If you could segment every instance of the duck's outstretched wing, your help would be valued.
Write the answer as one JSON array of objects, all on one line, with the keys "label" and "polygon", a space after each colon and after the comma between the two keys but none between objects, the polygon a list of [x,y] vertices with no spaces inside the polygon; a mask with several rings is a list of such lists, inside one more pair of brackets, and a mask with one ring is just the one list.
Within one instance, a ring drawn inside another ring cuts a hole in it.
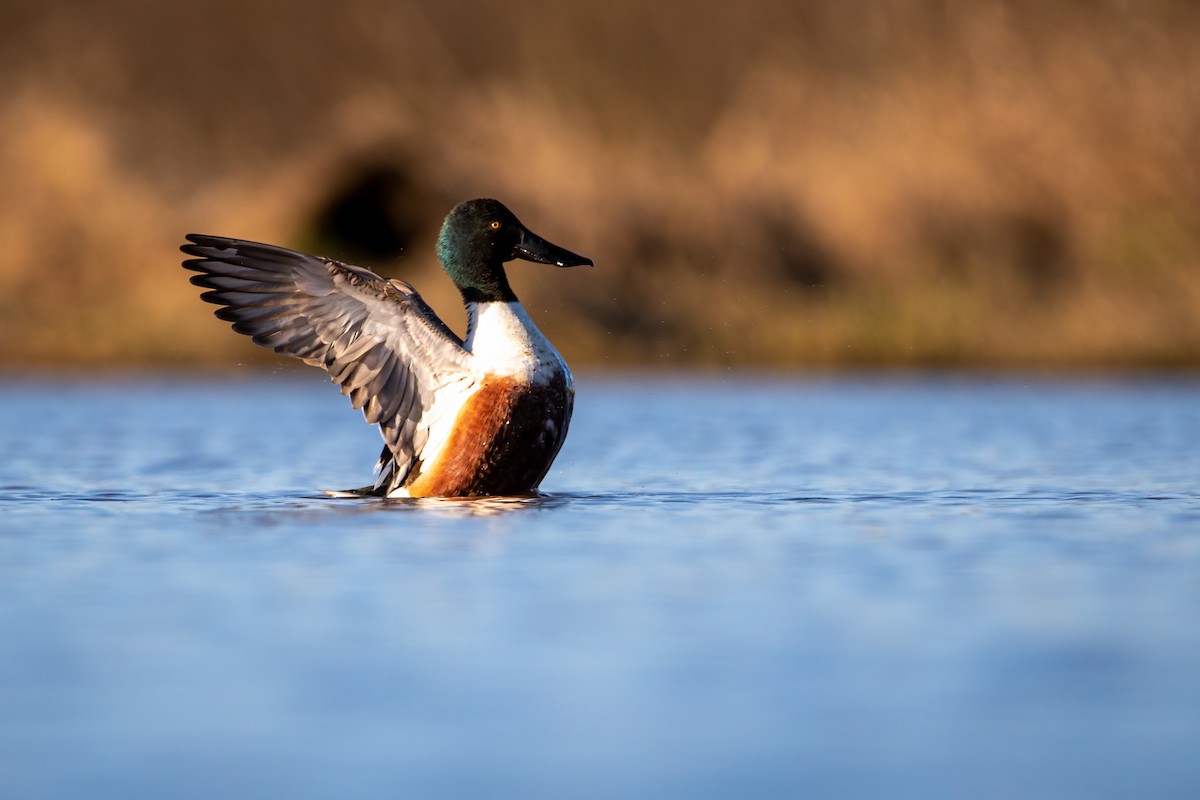
[{"label": "duck's outstretched wing", "polygon": [[266,244],[191,233],[180,250],[194,258],[182,262],[185,268],[201,273],[191,278],[192,283],[210,290],[201,295],[203,300],[223,306],[215,316],[232,323],[233,330],[251,336],[254,342],[326,370],[371,424],[378,424],[394,461],[388,475],[379,477],[393,487],[400,484],[421,452],[429,430],[419,424],[440,390],[467,372],[470,356],[459,339],[407,283],[386,279],[367,269]]}]

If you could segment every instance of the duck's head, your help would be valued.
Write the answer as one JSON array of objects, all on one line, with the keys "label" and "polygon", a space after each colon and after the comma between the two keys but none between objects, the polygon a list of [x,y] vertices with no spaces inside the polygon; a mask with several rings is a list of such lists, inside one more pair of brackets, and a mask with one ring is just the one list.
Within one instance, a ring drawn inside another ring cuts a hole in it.
[{"label": "duck's head", "polygon": [[447,215],[438,237],[437,254],[442,267],[453,280],[467,302],[516,301],[507,280],[503,264],[516,258],[563,267],[593,265],[592,261],[548,242],[527,229],[505,205],[495,199],[476,199],[462,202]]}]

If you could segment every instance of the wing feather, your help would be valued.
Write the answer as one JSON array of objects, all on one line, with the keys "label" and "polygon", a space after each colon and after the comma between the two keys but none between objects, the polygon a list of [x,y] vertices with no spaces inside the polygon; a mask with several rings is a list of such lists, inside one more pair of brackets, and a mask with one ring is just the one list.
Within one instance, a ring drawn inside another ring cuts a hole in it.
[{"label": "wing feather", "polygon": [[206,289],[201,299],[221,306],[214,314],[258,344],[326,370],[368,422],[379,426],[392,462],[386,465],[387,488],[398,486],[406,476],[428,438],[427,425],[420,424],[442,385],[469,370],[470,355],[457,338],[408,283],[385,279],[367,269],[270,245],[216,236],[189,234],[181,250],[191,257],[182,266],[199,273],[190,282]]}]

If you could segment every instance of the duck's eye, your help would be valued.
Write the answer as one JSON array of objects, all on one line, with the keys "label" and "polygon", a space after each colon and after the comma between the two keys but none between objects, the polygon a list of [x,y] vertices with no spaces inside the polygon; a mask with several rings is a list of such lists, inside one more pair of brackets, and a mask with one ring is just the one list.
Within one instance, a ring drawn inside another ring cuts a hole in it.
[{"label": "duck's eye", "polygon": [[498,221],[494,221],[490,223],[490,228],[494,230],[500,229],[501,225],[502,224]]}]

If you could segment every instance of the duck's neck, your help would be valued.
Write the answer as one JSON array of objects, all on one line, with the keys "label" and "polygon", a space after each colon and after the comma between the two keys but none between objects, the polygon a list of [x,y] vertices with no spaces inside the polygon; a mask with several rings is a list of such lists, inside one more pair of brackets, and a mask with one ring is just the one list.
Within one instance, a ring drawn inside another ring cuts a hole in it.
[{"label": "duck's neck", "polygon": [[508,281],[503,263],[489,258],[485,259],[446,243],[443,238],[439,239],[438,250],[440,264],[458,288],[465,304],[493,302],[513,302],[517,299]]},{"label": "duck's neck", "polygon": [[508,282],[506,275],[503,270],[499,270],[492,276],[488,276],[485,280],[474,282],[467,285],[457,284],[465,306],[484,304],[491,302],[517,302],[517,299]]}]

